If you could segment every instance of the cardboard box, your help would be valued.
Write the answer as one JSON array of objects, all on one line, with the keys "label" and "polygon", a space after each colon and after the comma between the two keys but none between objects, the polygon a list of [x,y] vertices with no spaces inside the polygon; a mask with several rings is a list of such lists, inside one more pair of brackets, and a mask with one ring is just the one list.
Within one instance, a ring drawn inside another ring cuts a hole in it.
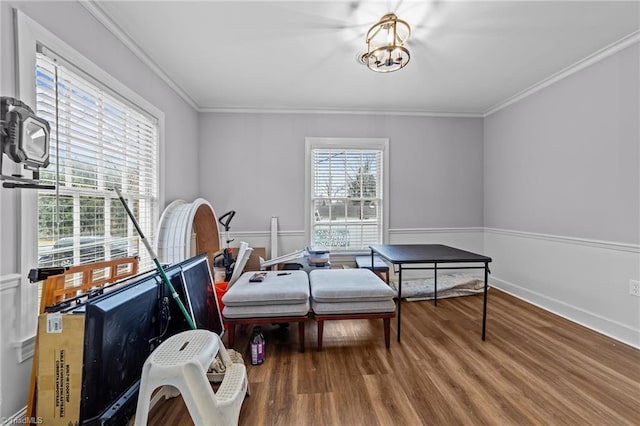
[{"label": "cardboard box", "polygon": [[44,424],[66,426],[79,424],[82,381],[84,333],[85,316],[77,314],[57,314],[40,314],[38,321],[38,353],[37,376],[37,416],[42,419]]},{"label": "cardboard box", "polygon": [[[245,266],[244,271],[260,271],[260,264],[259,257],[266,258],[266,249],[261,247],[257,247],[259,248],[254,248]],[[233,248],[234,260],[237,256],[238,252],[238,248]]]}]

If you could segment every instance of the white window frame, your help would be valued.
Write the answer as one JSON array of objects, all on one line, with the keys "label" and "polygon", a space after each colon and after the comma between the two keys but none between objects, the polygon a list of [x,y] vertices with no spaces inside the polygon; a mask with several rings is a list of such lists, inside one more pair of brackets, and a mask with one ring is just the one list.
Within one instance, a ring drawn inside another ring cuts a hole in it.
[{"label": "white window frame", "polygon": [[[159,164],[158,168],[159,190],[158,197],[159,207],[164,205],[164,133],[165,120],[164,113],[95,64],[21,11],[14,8],[14,35],[16,43],[16,97],[31,107],[36,107],[36,83],[35,78],[37,45],[40,44],[55,52],[85,72],[157,119],[158,123],[158,151]],[[37,266],[38,231],[37,190],[20,190],[19,197],[18,217],[20,217],[18,249],[19,256],[18,265],[22,274],[19,299],[16,344],[19,354],[18,358],[22,360],[32,356],[37,323],[37,286],[30,284],[26,276],[29,270]]]},{"label": "white window frame", "polygon": [[[312,244],[312,232],[311,232],[313,217],[311,197],[312,166],[312,149],[348,149],[381,150],[383,154],[382,165],[383,163],[382,199],[383,205],[382,212],[383,216],[382,225],[382,239],[381,243],[387,243],[389,240],[389,208],[390,203],[389,184],[389,139],[385,138],[347,138],[325,137],[305,137],[305,240],[308,244]],[[356,255],[368,253],[370,251],[362,250],[346,250],[338,252],[341,255]]]}]

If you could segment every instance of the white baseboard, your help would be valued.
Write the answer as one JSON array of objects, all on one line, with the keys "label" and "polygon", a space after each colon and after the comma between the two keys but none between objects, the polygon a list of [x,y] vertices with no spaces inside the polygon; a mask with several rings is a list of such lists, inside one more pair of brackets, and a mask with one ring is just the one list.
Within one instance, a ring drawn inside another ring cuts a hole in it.
[{"label": "white baseboard", "polygon": [[640,349],[640,342],[638,339],[638,331],[627,325],[609,319],[597,314],[533,291],[527,289],[494,276],[490,276],[489,282],[491,286],[533,305],[585,327],[634,347]]},{"label": "white baseboard", "polygon": [[32,424],[43,423],[43,421],[38,422],[38,418],[34,418],[32,422],[27,422],[25,416],[26,418],[26,411],[27,407],[25,405],[21,410],[14,414],[8,417],[4,417],[0,418],[2,426],[12,426],[26,424]]},{"label": "white baseboard", "polygon": [[640,349],[640,298],[629,295],[629,279],[640,279],[640,245],[498,229],[486,228],[484,235],[485,255],[493,257],[491,282],[495,287],[551,312],[629,345]]}]

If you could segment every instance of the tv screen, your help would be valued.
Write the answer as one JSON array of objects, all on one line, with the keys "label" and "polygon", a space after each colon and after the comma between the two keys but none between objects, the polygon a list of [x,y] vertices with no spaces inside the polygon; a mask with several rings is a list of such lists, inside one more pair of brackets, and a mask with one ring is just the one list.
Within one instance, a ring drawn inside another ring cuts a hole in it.
[{"label": "tv screen", "polygon": [[197,329],[205,329],[222,336],[224,329],[222,318],[214,291],[213,282],[207,258],[206,256],[200,256],[193,259],[193,261],[183,264],[181,272],[187,299],[191,314]]},{"label": "tv screen", "polygon": [[[156,276],[152,276],[88,302],[85,306],[85,324],[84,357],[80,415],[83,424],[90,424],[110,410],[117,401],[119,416],[129,415],[135,411],[136,400],[143,364],[147,358],[159,343],[158,337],[162,326],[159,319],[162,293]],[[128,409],[122,410],[124,402],[129,405]]]},{"label": "tv screen", "polygon": [[[207,329],[222,336],[224,331],[222,318],[215,295],[208,261],[206,255],[200,255],[172,266],[165,271],[186,309],[198,329]],[[175,301],[171,299],[169,303],[171,319],[167,334],[172,335],[191,328]],[[167,295],[171,296],[167,290]]]}]

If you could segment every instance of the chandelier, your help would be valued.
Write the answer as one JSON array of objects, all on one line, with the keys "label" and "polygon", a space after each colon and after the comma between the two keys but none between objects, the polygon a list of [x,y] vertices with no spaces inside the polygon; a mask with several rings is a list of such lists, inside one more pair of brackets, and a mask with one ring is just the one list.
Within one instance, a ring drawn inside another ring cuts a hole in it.
[{"label": "chandelier", "polygon": [[410,59],[410,54],[405,44],[411,33],[411,28],[407,22],[399,19],[393,12],[385,15],[375,24],[368,30],[366,38],[367,52],[361,54],[359,58],[361,63],[365,64],[370,69],[376,72],[385,73],[396,71],[406,66]]}]

